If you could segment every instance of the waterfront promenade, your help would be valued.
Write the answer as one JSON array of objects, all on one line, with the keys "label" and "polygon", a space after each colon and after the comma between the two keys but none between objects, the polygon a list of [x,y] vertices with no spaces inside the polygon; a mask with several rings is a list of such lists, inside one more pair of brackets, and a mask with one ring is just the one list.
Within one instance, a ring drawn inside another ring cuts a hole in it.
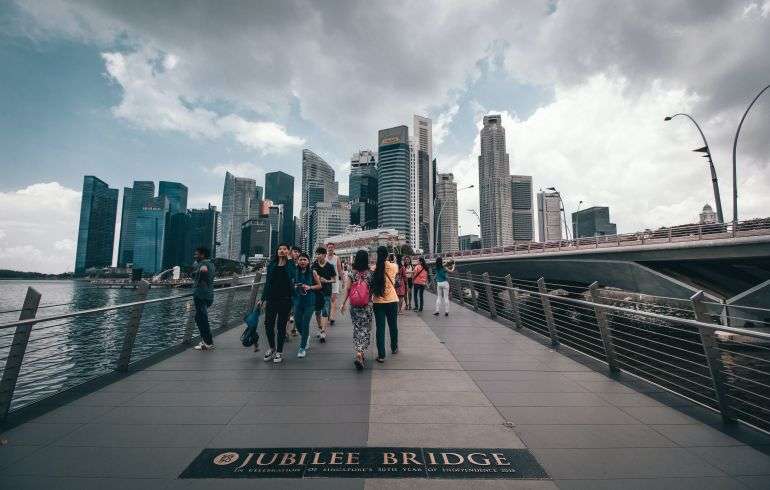
[{"label": "waterfront promenade", "polygon": [[[563,347],[558,353],[535,338],[454,304],[449,318],[409,312],[399,317],[401,351],[382,365],[372,362],[361,374],[352,369],[351,328],[346,314],[341,317],[325,345],[314,342],[305,360],[294,357],[297,341],[287,344],[284,364],[263,363],[261,355],[239,346],[239,327],[217,337],[215,352],[199,352],[189,349],[2,433],[7,443],[0,447],[0,488],[149,489],[248,488],[362,488],[683,489],[770,488],[770,438],[738,424],[724,429],[718,416],[625,374],[614,380],[605,375],[606,368]],[[205,448],[277,448],[284,447],[527,448],[550,476],[544,480],[431,480],[411,478],[346,479],[181,479],[177,478]],[[433,305],[434,295],[426,294],[427,305]]]}]

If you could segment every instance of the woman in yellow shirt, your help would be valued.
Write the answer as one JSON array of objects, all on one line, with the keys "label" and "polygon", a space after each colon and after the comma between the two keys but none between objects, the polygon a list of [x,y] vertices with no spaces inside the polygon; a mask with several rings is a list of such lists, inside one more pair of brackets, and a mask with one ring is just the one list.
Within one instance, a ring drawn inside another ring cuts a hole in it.
[{"label": "woman in yellow shirt", "polygon": [[377,248],[377,259],[372,281],[372,298],[376,327],[376,342],[378,354],[376,361],[381,363],[385,361],[386,356],[385,345],[385,326],[386,320],[389,330],[391,352],[395,355],[398,351],[398,333],[397,320],[399,299],[395,287],[395,282],[398,266],[394,263],[387,260],[388,250],[384,245]]}]

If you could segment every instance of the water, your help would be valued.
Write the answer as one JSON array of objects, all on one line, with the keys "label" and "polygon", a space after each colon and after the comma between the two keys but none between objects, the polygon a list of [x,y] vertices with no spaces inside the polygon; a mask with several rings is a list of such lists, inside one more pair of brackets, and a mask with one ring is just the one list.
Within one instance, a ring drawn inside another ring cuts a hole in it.
[{"label": "water", "polygon": [[[131,312],[130,308],[56,321],[41,322],[34,325],[12,403],[13,410],[114,370],[123,345],[127,325]],[[81,281],[24,281],[2,280],[0,284],[0,323],[18,320],[20,310],[28,287],[32,287],[42,294],[41,304],[36,316],[40,317],[126,303],[137,300],[137,289],[99,289]],[[156,353],[181,342],[193,309],[189,298],[145,305],[132,355],[132,362]],[[248,287],[233,292],[233,304],[227,319],[222,318],[228,292],[216,293],[214,306],[209,310],[212,328],[237,322],[244,316],[250,292]],[[0,368],[4,368],[15,328],[0,330]],[[159,288],[149,290],[148,299],[179,296],[190,291]]]}]

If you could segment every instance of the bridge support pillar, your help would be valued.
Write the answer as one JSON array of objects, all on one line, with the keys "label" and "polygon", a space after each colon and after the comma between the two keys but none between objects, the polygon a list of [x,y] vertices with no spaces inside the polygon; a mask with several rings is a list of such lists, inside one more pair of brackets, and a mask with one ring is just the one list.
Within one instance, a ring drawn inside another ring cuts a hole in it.
[{"label": "bridge support pillar", "polygon": [[[128,367],[130,362],[133,348],[140,324],[145,304],[141,303],[132,307],[124,338],[123,344],[116,368],[119,371],[124,372],[128,371]],[[138,302],[142,302],[146,300],[150,286],[146,280],[142,280],[136,289],[137,292],[135,300]]]},{"label": "bridge support pillar", "polygon": [[474,312],[478,311],[478,297],[474,283],[472,274],[469,270],[467,273],[467,279],[471,294],[471,298],[473,305],[473,310]]},{"label": "bridge support pillar", "polygon": [[597,324],[602,340],[608,365],[611,372],[616,373],[620,372],[614,350],[611,330],[609,329],[606,310],[599,305],[601,301],[598,292],[598,283],[595,282],[590,285],[588,294],[589,298],[596,306],[594,307]]},{"label": "bridge support pillar", "polygon": [[[17,326],[13,338],[5,364],[1,381],[0,382],[0,421],[4,421],[7,417],[13,396],[31,332],[33,324]],[[33,288],[28,287],[26,295],[19,318],[19,320],[27,320],[35,317],[37,312],[41,297],[41,293]]]},{"label": "bridge support pillar", "polygon": [[513,286],[512,278],[510,274],[505,276],[506,286],[508,289],[508,293],[514,322],[517,329],[521,329],[522,325],[517,298],[516,290]]},{"label": "bridge support pillar", "polygon": [[497,317],[495,298],[493,294],[491,282],[489,273],[485,272],[482,276],[485,287],[486,299],[487,299],[490,317],[493,319]]},{"label": "bridge support pillar", "polygon": [[[724,366],[715,333],[716,329],[709,327],[703,326],[699,328],[701,340],[711,375],[717,399],[718,406],[724,422],[729,423],[735,422],[736,418],[734,412],[730,406],[727,396],[727,386],[724,374]],[[709,315],[703,302],[704,292],[700,291],[691,297],[696,320],[702,323],[714,323]]]},{"label": "bridge support pillar", "polygon": [[552,344],[555,348],[559,346],[559,340],[556,328],[552,309],[550,299],[547,295],[548,291],[546,287],[544,278],[540,277],[537,282],[544,314]]}]

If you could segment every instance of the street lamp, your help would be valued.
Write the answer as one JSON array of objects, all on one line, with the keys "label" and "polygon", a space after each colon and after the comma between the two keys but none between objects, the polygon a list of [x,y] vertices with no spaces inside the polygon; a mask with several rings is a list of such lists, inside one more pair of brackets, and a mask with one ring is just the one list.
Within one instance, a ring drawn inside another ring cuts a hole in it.
[{"label": "street lamp", "polygon": [[[434,242],[433,246],[434,252],[438,252],[437,249],[438,237],[438,233],[440,222],[441,212],[442,214],[444,206],[446,203],[446,201],[442,201],[441,206],[437,215],[436,214],[435,223],[436,225],[434,235]],[[465,187],[458,189],[457,192],[458,192],[476,187],[472,184]],[[434,209],[435,207],[435,202],[438,198],[438,196],[434,196]]]},{"label": "street lamp", "polygon": [[717,217],[719,224],[724,222],[720,195],[716,172],[711,153],[705,136],[701,128],[694,118],[688,114],[684,113],[678,113],[671,116],[664,117],[664,121],[669,121],[678,116],[683,116],[688,118],[695,126],[698,130],[703,140],[704,147],[692,151],[697,152],[705,153],[704,157],[708,158],[713,188],[715,203],[717,210]]},{"label": "street lamp", "polygon": [[770,89],[770,85],[768,85],[759,92],[748,106],[741,119],[734,138],[732,154],[733,172],[733,232],[737,231],[736,230],[738,220],[737,201],[737,174],[736,155],[738,138],[744,121],[749,111],[760,96],[766,91]]},{"label": "street lamp", "polygon": [[547,190],[551,190],[557,193],[559,197],[561,210],[563,217],[564,226],[566,235],[568,240],[570,239],[570,235],[566,220],[566,213],[564,204],[561,193],[554,187],[548,187]]},{"label": "street lamp", "polygon": [[584,201],[580,200],[575,214],[576,218],[574,225],[575,229],[573,233],[574,240],[578,240],[580,238],[579,223],[579,215],[580,209]]}]

